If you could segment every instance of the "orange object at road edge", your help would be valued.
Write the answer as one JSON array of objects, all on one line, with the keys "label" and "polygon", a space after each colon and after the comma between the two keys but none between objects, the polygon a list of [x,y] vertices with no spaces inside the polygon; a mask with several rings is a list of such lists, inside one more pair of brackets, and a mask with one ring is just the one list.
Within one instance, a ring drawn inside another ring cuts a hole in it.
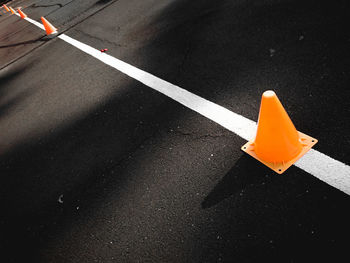
[{"label": "orange object at road edge", "polygon": [[14,9],[11,7],[9,7],[10,10],[12,14],[15,14],[16,13]]},{"label": "orange object at road edge", "polygon": [[22,19],[26,18],[27,16],[24,12],[23,13],[19,7],[17,10],[20,15]]},{"label": "orange object at road edge", "polygon": [[317,143],[316,139],[297,131],[274,91],[265,91],[262,96],[256,135],[255,139],[245,144],[241,149],[276,172],[280,174],[285,171]]},{"label": "orange object at road edge", "polygon": [[3,6],[7,12],[10,12],[10,10],[5,3],[4,5],[3,3]]},{"label": "orange object at road edge", "polygon": [[46,31],[47,35],[49,35],[57,33],[57,29],[49,22],[43,17],[41,17],[41,20],[43,24]]}]

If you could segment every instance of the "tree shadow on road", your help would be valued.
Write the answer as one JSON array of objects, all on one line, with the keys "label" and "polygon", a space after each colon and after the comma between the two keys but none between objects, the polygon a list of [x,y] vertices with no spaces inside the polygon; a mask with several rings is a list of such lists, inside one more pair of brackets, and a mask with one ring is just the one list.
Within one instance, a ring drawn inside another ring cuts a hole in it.
[{"label": "tree shadow on road", "polygon": [[[9,91],[8,88],[8,83],[9,83],[21,74],[28,68],[30,67],[30,65],[27,67],[21,67],[14,71],[12,71],[2,76],[0,76],[0,99],[1,101],[3,97],[7,95]],[[0,119],[8,113],[11,108],[19,103],[24,99],[29,96],[32,92],[28,90],[24,90],[5,102],[0,102]]]}]

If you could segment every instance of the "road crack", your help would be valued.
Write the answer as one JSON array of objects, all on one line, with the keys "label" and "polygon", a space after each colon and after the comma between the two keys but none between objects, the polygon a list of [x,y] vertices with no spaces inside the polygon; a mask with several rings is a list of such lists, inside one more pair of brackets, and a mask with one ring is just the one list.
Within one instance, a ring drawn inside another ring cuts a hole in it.
[{"label": "road crack", "polygon": [[194,137],[191,139],[198,140],[209,138],[214,139],[218,138],[227,137],[227,134],[205,134],[199,135],[198,133],[194,132],[185,132],[180,130],[174,131],[175,130],[170,130],[171,133],[177,136],[187,136]]},{"label": "road crack", "polygon": [[63,4],[57,3],[58,4],[44,5],[37,5],[36,3],[31,6],[33,8],[48,7],[52,7],[57,5],[59,8],[63,7]]},{"label": "road crack", "polygon": [[79,29],[75,28],[74,30],[90,38],[113,45],[113,46],[122,47],[123,47],[123,45],[110,41],[106,39],[95,36],[88,33]]}]

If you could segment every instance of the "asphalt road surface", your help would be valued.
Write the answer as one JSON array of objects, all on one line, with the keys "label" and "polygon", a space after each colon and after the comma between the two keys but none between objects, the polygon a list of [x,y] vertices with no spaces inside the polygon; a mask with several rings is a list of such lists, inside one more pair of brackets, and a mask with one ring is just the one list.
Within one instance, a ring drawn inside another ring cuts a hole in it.
[{"label": "asphalt road surface", "polygon": [[[349,195],[295,166],[278,175],[240,150],[245,140],[225,128],[72,46],[57,37],[46,37],[44,30],[1,9],[0,18],[0,262],[277,262],[340,262],[342,257],[348,258],[350,226]],[[314,149],[345,164],[350,165],[350,102],[350,32],[348,28],[350,7],[349,1],[301,0],[77,0],[20,0],[8,2],[8,6],[19,7],[32,19],[39,21],[44,16],[63,33],[97,49],[108,49],[108,54],[252,120],[257,121],[261,95],[265,90],[274,89],[297,129],[320,140]]]}]

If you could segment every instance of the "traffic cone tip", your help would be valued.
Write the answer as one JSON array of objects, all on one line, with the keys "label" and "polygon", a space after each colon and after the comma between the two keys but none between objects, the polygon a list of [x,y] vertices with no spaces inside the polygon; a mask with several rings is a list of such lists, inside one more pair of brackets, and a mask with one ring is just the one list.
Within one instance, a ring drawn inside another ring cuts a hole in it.
[{"label": "traffic cone tip", "polygon": [[268,90],[264,92],[263,95],[264,97],[269,98],[267,97],[272,97],[276,95],[274,91],[270,90]]}]

